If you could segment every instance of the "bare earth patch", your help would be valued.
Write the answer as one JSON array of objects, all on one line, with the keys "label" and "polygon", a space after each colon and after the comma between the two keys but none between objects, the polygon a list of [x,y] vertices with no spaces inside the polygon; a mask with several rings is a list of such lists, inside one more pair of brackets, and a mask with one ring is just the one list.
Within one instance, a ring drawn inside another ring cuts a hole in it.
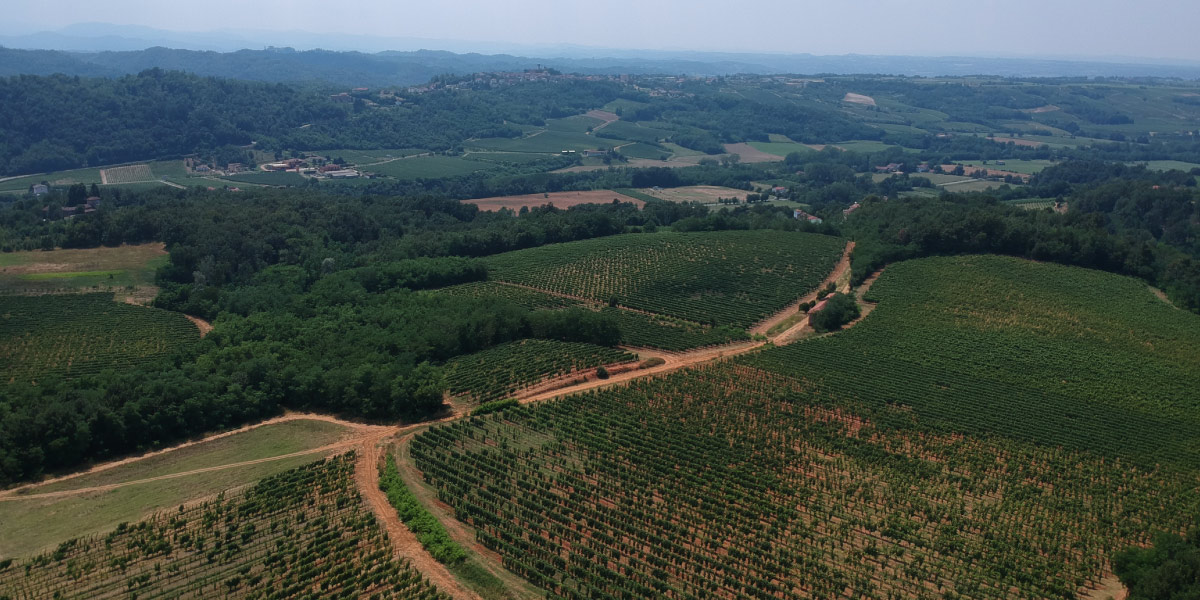
[{"label": "bare earth patch", "polygon": [[140,268],[152,259],[167,254],[164,243],[149,243],[138,245],[124,245],[117,247],[104,247],[88,249],[61,249],[48,251],[38,250],[12,253],[6,260],[7,265],[0,267],[0,273],[15,275],[58,272],[95,271]]},{"label": "bare earth patch", "polygon": [[994,142],[1001,143],[1012,143],[1018,146],[1033,147],[1040,147],[1046,145],[1045,143],[1037,141],[1020,138],[996,136],[991,138]]},{"label": "bare earth patch", "polygon": [[465,201],[463,202],[477,205],[481,210],[494,212],[506,208],[516,211],[523,207],[533,208],[551,204],[558,208],[567,208],[582,204],[608,204],[616,200],[633,203],[639,207],[644,205],[644,201],[607,190],[557,192],[546,194],[531,194],[515,196],[494,197]]},{"label": "bare earth patch", "polygon": [[725,144],[724,147],[727,153],[740,155],[740,162],[746,163],[779,162],[781,158],[775,155],[767,153],[753,147],[746,143],[738,143],[736,144]]},{"label": "bare earth patch", "polygon": [[704,204],[712,204],[717,203],[717,199],[735,197],[743,201],[749,192],[731,188],[715,186],[686,186],[688,187],[638,190],[645,194],[671,202],[698,202]]},{"label": "bare earth patch", "polygon": [[[988,177],[1004,177],[1010,175],[1021,180],[1028,181],[1032,175],[992,169],[985,166],[981,166],[968,164],[963,165],[965,175],[970,176],[977,171],[986,171]],[[951,165],[942,165],[942,168],[945,173],[950,173],[955,169],[957,165],[949,164]]]},{"label": "bare earth patch", "polygon": [[613,122],[617,121],[620,117],[613,112],[601,110],[592,110],[585,113],[585,116],[601,120],[603,121],[603,123],[593,128],[593,132],[602,128]]},{"label": "bare earth patch", "polygon": [[854,93],[847,93],[843,99],[843,102],[858,104],[869,106],[876,106],[876,102],[872,97]]},{"label": "bare earth patch", "polygon": [[1125,600],[1128,596],[1128,591],[1121,583],[1115,575],[1109,575],[1101,580],[1098,588],[1094,589],[1086,589],[1081,596],[1086,600]]},{"label": "bare earth patch", "polygon": [[214,328],[208,321],[189,315],[184,315],[187,319],[197,326],[201,338],[203,338]]},{"label": "bare earth patch", "polygon": [[1039,114],[1061,110],[1061,108],[1057,106],[1053,105],[1047,105],[1031,109],[1024,109],[1021,111],[1031,114]]}]

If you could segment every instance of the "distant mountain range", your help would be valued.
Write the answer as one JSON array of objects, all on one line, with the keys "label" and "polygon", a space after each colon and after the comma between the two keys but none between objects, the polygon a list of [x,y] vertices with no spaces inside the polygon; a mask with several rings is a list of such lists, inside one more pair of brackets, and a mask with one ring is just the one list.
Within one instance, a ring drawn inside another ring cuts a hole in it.
[{"label": "distant mountain range", "polygon": [[[84,24],[53,32],[0,37],[0,76],[59,73],[84,76],[117,76],[156,67],[213,76],[273,82],[316,82],[339,86],[380,86],[420,84],[437,75],[526,69],[541,65],[567,72],[603,74],[669,74],[708,75],[794,73],[813,74],[881,74],[919,76],[990,75],[1020,77],[1107,76],[1200,79],[1200,62],[1115,58],[1103,62],[1073,59],[981,57],[932,57],[855,55],[767,54],[603,49],[572,46],[522,46],[405,38],[362,37],[291,32],[239,32],[181,33],[142,27]],[[277,42],[289,42],[307,51],[263,46]],[[422,50],[434,46],[445,50]]]}]

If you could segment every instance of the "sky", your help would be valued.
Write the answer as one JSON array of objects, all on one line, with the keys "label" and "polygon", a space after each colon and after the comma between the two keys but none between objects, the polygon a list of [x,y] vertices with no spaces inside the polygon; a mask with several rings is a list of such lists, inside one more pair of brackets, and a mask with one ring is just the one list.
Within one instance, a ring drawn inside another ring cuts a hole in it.
[{"label": "sky", "polygon": [[43,0],[36,2],[15,2],[5,8],[4,34],[31,33],[86,22],[138,25],[177,31],[250,30],[292,31],[539,45],[569,44],[607,48],[831,54],[877,54],[938,56],[1091,57],[1131,57],[1200,60],[1196,29],[1200,21],[1200,0],[918,0],[593,0],[345,0],[333,3],[326,0],[206,0],[202,2],[170,2],[138,0]]}]

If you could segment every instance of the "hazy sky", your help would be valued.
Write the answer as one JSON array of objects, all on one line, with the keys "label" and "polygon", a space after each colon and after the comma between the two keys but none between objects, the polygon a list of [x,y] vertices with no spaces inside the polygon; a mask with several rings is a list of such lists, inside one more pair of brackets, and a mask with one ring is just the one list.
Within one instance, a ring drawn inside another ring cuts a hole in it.
[{"label": "hazy sky", "polygon": [[1200,0],[916,0],[592,0],[342,0],[278,0],[178,2],[126,0],[43,0],[35,2],[13,2],[4,10],[8,33],[53,29],[80,22],[102,22],[148,26],[181,31],[269,29],[535,44],[570,44],[615,48],[804,52],[816,54],[1006,55],[1021,56],[1127,56],[1200,60]]}]

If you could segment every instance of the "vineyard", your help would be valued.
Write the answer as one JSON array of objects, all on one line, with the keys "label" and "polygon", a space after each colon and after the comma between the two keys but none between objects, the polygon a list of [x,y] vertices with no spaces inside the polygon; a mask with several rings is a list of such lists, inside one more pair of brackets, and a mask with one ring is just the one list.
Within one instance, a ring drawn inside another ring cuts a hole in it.
[{"label": "vineyard", "polygon": [[615,300],[622,306],[701,323],[748,327],[819,286],[839,259],[846,244],[843,239],[819,235],[764,230],[703,233],[630,234],[540,247],[501,254],[487,259],[492,278],[602,303]]},{"label": "vineyard", "polygon": [[147,163],[134,165],[101,169],[101,176],[104,184],[118,184],[148,181],[156,179],[150,167]]},{"label": "vineyard", "polygon": [[889,266],[870,290],[867,298],[880,304],[866,321],[840,334],[773,349],[741,359],[744,363],[804,379],[828,395],[874,407],[895,406],[910,409],[927,424],[973,434],[990,434],[1090,452],[1147,465],[1163,463],[1200,467],[1200,330],[1200,317],[1167,306],[1137,280],[1090,270],[990,256],[921,259]]},{"label": "vineyard", "polygon": [[603,307],[602,303],[578,301],[529,289],[492,281],[468,283],[444,288],[438,292],[480,298],[501,298],[531,310],[552,310],[579,306],[602,310],[615,316],[622,333],[622,345],[661,349],[671,351],[679,351],[749,339],[749,335],[743,330],[727,326],[715,327],[676,318],[617,308]]},{"label": "vineyard", "polygon": [[553,377],[600,366],[634,362],[638,357],[622,350],[582,343],[535,339],[526,339],[501,345],[476,353],[456,358],[446,364],[446,374],[450,392],[454,395],[467,395],[479,403],[505,398],[520,389]]},{"label": "vineyard", "polygon": [[134,525],[123,525],[107,535],[65,541],[54,551],[26,560],[0,562],[0,598],[15,600],[38,598],[295,598],[446,598],[404,562],[395,559],[389,541],[353,486],[354,459],[352,454],[302,467],[265,479],[240,496],[221,495],[213,500],[165,512]]},{"label": "vineyard", "polygon": [[1145,543],[1153,530],[1181,531],[1200,499],[1195,476],[1169,469],[1142,468],[1093,454],[991,436],[971,437],[929,429],[905,406],[864,407],[814,383],[742,365],[725,363],[547,403],[521,406],[432,429],[412,440],[411,453],[442,501],[453,507],[457,518],[474,527],[478,542],[502,555],[506,567],[559,598],[1073,598],[1099,582],[1112,552],[1132,543]]},{"label": "vineyard", "polygon": [[20,380],[33,381],[50,374],[74,377],[109,369],[119,369],[152,360],[199,340],[197,329],[181,314],[155,309],[114,302],[110,293],[34,296],[0,296],[0,369],[5,375],[4,383]]}]

